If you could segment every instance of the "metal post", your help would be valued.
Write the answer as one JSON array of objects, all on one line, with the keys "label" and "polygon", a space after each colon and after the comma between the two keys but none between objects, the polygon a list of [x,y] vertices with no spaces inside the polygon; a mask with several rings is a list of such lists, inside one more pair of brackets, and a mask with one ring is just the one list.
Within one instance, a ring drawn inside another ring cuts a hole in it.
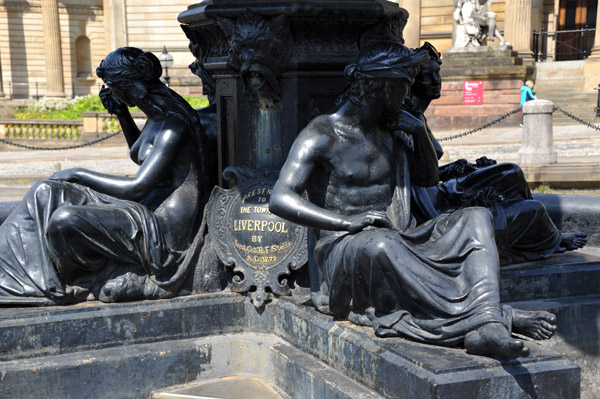
[{"label": "metal post", "polygon": [[538,61],[538,48],[539,34],[537,30],[534,30],[533,33],[533,47],[534,59],[537,63]]},{"label": "metal post", "polygon": [[13,100],[13,94],[12,83],[11,81],[7,82],[9,83],[9,99]]},{"label": "metal post", "polygon": [[38,82],[35,82],[36,93],[35,97],[37,101],[38,100],[40,99],[38,86]]},{"label": "metal post", "polygon": [[165,74],[164,78],[166,82],[166,86],[169,87],[171,86],[169,86],[170,82],[170,78],[171,79],[168,74],[168,67],[166,67],[165,70]]},{"label": "metal post", "polygon": [[547,58],[547,42],[548,32],[545,31],[545,29],[542,29],[541,36],[541,62],[545,62]]},{"label": "metal post", "polygon": [[598,84],[598,88],[596,88],[594,89],[598,91],[597,105],[596,110],[596,117],[600,117],[600,84]]},{"label": "metal post", "polygon": [[588,33],[588,25],[586,24],[584,28],[583,37],[584,35],[583,42],[583,59],[587,59],[587,51]]}]

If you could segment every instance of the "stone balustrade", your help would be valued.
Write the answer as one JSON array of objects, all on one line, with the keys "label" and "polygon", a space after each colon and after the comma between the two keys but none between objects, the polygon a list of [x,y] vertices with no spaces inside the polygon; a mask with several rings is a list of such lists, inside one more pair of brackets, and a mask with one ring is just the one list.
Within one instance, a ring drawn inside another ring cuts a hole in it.
[{"label": "stone balustrade", "polygon": [[[117,118],[110,114],[105,112],[88,112],[82,114],[84,120],[60,120],[38,119],[0,119],[0,138],[10,139],[55,140],[80,140],[85,136],[89,138],[92,136],[102,137],[102,136],[120,131],[121,127]],[[134,113],[133,116],[137,121],[145,118],[144,113]]]},{"label": "stone balustrade", "polygon": [[13,139],[39,139],[44,140],[67,139],[80,139],[82,132],[83,122],[79,120],[62,120],[32,119],[28,120],[20,119],[0,119],[0,138]]}]

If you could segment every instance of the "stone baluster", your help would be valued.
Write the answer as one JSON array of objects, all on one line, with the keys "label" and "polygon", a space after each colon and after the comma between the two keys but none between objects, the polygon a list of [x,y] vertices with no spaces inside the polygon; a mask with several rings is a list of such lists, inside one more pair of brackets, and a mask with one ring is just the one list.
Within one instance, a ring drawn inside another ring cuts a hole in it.
[{"label": "stone baluster", "polygon": [[47,89],[46,96],[51,97],[65,97],[62,55],[60,30],[58,8],[58,0],[42,0],[42,12],[44,36],[45,40],[46,64],[46,71]]},{"label": "stone baluster", "polygon": [[526,102],[523,106],[523,119],[522,146],[518,153],[518,163],[522,165],[543,165],[557,163],[557,153],[553,144],[553,130],[552,115],[554,108],[554,104],[550,100],[538,99]]}]

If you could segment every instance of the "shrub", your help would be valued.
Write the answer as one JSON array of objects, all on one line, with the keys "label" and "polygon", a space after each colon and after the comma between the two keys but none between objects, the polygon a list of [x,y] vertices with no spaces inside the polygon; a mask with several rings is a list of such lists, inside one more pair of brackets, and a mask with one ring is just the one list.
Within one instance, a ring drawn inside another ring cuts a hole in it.
[{"label": "shrub", "polygon": [[[73,99],[66,100],[52,99],[43,99],[36,102],[30,106],[16,111],[14,117],[18,119],[66,119],[70,120],[77,119],[82,119],[81,114],[85,112],[106,112],[98,95],[89,95],[84,97],[77,97]],[[183,97],[194,108],[204,107],[208,105],[208,99],[201,97]],[[139,108],[135,107],[129,109],[133,112],[139,112]]]}]

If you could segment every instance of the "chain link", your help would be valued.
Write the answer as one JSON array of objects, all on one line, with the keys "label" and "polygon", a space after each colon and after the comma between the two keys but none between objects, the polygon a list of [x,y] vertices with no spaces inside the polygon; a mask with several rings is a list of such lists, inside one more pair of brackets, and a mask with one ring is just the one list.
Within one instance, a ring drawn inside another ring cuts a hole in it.
[{"label": "chain link", "polygon": [[553,110],[557,110],[561,112],[570,118],[589,128],[594,129],[598,131],[600,131],[600,126],[595,125],[589,122],[585,121],[578,117],[566,111],[560,107],[556,105],[555,105]]},{"label": "chain link", "polygon": [[13,146],[26,149],[33,150],[51,151],[68,150],[86,147],[90,146],[109,139],[123,132],[122,131],[118,131],[107,136],[85,143],[77,145],[62,147],[51,148],[39,147],[31,146],[12,142],[8,140],[2,139],[0,137],[0,143],[2,143]]},{"label": "chain link", "polygon": [[481,126],[462,133],[437,139],[438,142],[446,141],[455,139],[467,136],[475,133],[484,129],[488,128],[514,114],[521,111],[521,106],[497,118],[492,121]]}]

